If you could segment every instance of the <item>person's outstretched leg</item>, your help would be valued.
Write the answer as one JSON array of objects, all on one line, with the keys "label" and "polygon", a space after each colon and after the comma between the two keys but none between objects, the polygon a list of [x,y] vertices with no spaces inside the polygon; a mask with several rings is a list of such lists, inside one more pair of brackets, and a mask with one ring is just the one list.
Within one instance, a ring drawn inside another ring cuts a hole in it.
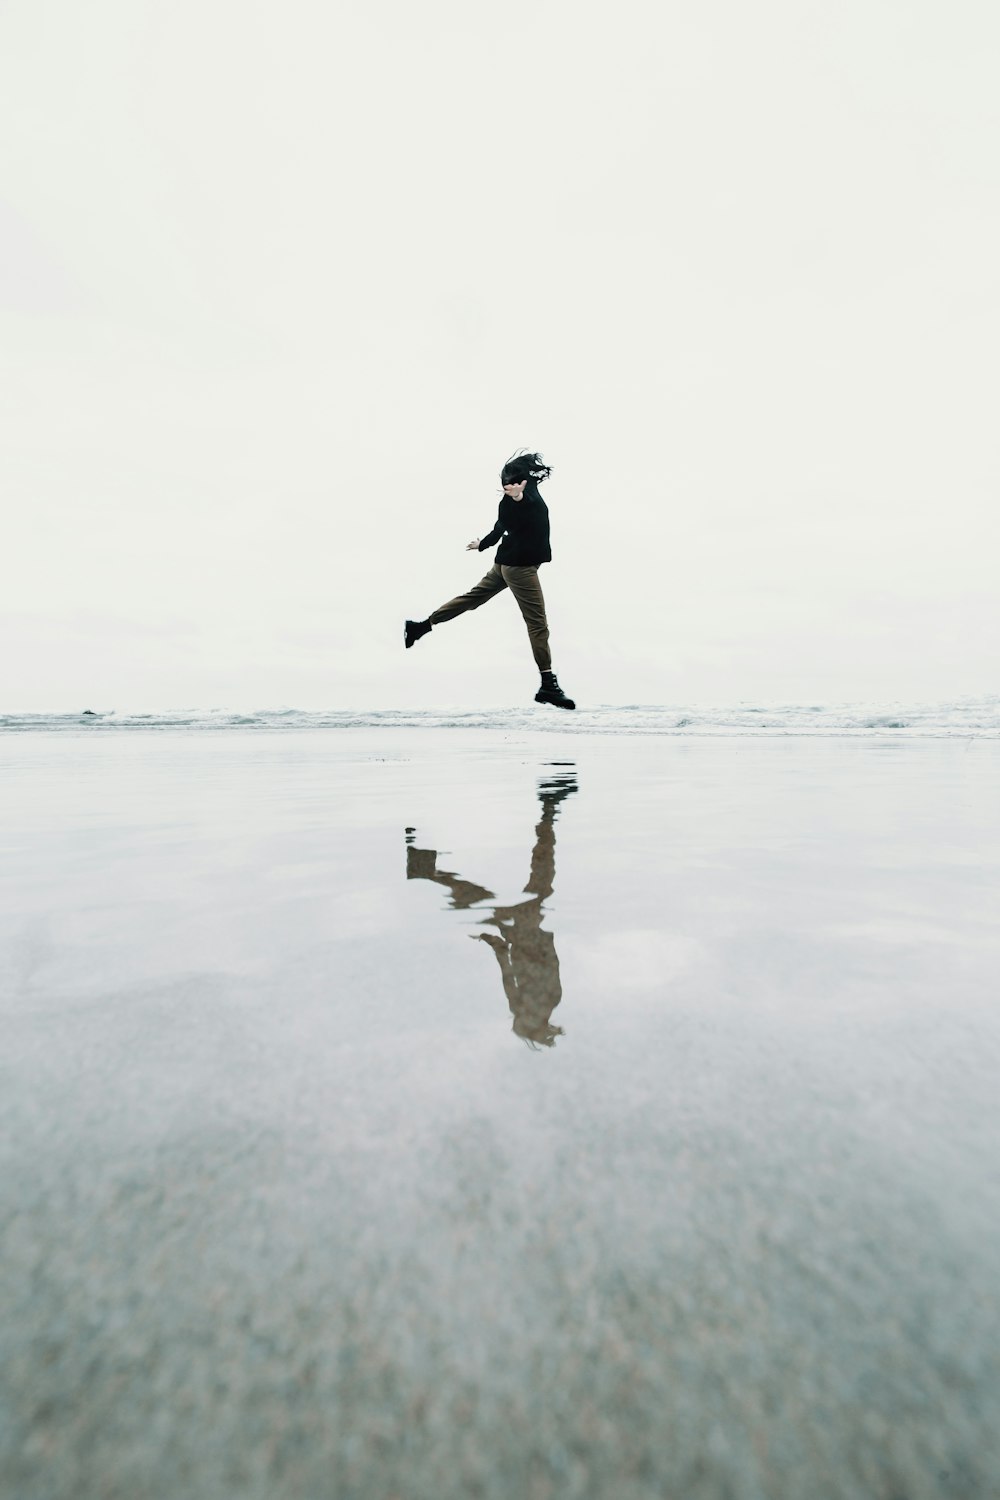
[{"label": "person's outstretched leg", "polygon": [[417,622],[409,620],[405,622],[405,644],[408,648],[435,625],[448,621],[467,611],[476,609],[508,586],[499,567],[495,566],[468,592],[454,598],[431,613],[425,621]]},{"label": "person's outstretched leg", "polygon": [[533,655],[541,675],[541,685],[535,700],[572,710],[576,704],[562,691],[552,670],[548,627],[543,594],[539,580],[537,567],[516,567],[504,566],[501,570],[506,583],[517,602],[525,622]]}]

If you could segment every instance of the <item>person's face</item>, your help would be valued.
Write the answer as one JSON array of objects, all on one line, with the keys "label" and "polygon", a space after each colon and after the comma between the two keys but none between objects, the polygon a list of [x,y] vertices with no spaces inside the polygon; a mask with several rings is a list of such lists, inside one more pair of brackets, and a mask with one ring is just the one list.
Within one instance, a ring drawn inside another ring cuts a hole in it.
[{"label": "person's face", "polygon": [[515,484],[504,484],[503,489],[505,494],[518,501],[522,499],[527,480],[523,480]]}]

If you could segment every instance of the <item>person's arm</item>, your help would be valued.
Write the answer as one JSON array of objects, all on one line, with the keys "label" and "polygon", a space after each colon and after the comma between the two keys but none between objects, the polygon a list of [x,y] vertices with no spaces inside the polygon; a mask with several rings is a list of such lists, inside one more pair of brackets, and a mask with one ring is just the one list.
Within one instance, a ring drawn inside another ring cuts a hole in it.
[{"label": "person's arm", "polygon": [[506,524],[503,518],[503,505],[501,501],[496,523],[488,535],[479,540],[469,544],[466,550],[475,550],[482,551],[494,545],[500,540],[506,529]]}]

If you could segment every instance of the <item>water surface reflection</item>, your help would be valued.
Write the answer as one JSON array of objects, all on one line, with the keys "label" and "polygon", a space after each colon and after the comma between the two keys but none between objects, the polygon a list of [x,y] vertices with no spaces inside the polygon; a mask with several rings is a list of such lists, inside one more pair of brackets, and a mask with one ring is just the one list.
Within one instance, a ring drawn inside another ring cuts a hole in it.
[{"label": "water surface reflection", "polygon": [[[503,987],[513,1019],[512,1030],[530,1045],[552,1047],[564,1028],[552,1023],[551,1016],[562,997],[558,958],[552,932],[542,927],[545,901],[553,894],[555,873],[555,823],[562,801],[577,790],[576,767],[570,762],[549,763],[536,789],[541,805],[541,819],[536,825],[525,900],[508,905],[494,905],[490,914],[481,918],[480,925],[497,930],[468,935],[492,948],[499,966]],[[416,828],[406,828],[407,879],[426,879],[443,886],[450,892],[450,909],[468,909],[496,899],[493,892],[452,872],[437,868],[438,851],[415,846]]]}]

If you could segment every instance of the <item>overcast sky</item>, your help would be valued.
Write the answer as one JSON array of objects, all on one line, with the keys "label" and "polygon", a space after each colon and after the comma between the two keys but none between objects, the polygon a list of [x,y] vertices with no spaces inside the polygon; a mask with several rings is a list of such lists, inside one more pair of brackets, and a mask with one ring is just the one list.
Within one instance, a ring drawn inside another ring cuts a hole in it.
[{"label": "overcast sky", "polygon": [[622,0],[590,6],[558,0],[0,0],[0,344],[4,588],[0,597],[0,710],[214,706],[378,707],[529,702],[537,682],[524,628],[509,593],[402,651],[402,627],[479,579],[491,560],[464,550],[494,522],[502,460],[523,446],[547,457],[554,562],[543,569],[556,671],[580,702],[676,703],[952,696],[996,691],[1000,297],[1000,9],[993,0]]}]

